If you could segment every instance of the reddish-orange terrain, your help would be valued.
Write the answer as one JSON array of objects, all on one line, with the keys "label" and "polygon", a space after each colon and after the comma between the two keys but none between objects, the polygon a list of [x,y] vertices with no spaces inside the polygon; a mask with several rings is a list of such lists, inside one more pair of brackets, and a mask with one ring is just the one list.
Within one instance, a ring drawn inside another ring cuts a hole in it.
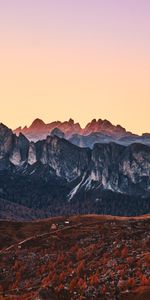
[{"label": "reddish-orange terrain", "polygon": [[33,222],[14,222],[0,221],[0,300],[6,299],[15,300],[57,300],[69,299],[78,300],[90,300],[94,299],[107,300],[150,300],[150,216],[138,218],[121,218],[105,216],[92,216],[65,217],[53,218],[41,221]]}]

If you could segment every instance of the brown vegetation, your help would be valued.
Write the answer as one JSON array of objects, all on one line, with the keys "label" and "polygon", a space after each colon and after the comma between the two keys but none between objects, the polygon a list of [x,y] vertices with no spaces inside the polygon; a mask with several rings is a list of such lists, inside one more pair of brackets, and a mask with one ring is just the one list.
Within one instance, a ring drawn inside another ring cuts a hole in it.
[{"label": "brown vegetation", "polygon": [[[38,222],[22,223],[1,222],[1,238],[0,243],[2,247],[0,255],[0,300],[6,299],[15,300],[44,299],[79,300],[106,299],[117,300],[115,299],[128,300],[132,299],[139,300],[148,300],[147,296],[150,290],[150,218],[118,218],[94,216],[82,216],[66,218],[54,218]],[[56,230],[51,229],[51,224],[57,224]]]}]

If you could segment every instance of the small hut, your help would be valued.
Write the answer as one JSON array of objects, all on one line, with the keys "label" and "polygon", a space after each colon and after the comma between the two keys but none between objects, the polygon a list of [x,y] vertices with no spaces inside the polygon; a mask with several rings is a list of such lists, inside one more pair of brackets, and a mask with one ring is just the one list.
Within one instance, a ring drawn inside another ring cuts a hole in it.
[{"label": "small hut", "polygon": [[56,230],[57,228],[57,226],[54,222],[51,226],[51,230]]}]

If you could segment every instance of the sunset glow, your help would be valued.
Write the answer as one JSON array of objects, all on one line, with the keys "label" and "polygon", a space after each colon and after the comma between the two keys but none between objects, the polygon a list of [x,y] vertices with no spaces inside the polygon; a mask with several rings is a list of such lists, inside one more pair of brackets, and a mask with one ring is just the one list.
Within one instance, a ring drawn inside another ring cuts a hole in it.
[{"label": "sunset glow", "polygon": [[149,113],[150,109],[150,17],[150,0],[128,0],[124,1],[116,0],[78,0],[74,1],[68,0],[42,0],[23,1],[15,0],[7,0],[0,3],[0,18],[1,22],[0,39],[1,43],[0,50],[0,121],[13,128],[30,124],[37,117],[41,118],[46,122],[57,120],[67,120],[71,117],[77,121],[83,126],[89,121],[94,118],[108,119],[115,124],[120,124],[128,130],[139,133],[150,131]]}]

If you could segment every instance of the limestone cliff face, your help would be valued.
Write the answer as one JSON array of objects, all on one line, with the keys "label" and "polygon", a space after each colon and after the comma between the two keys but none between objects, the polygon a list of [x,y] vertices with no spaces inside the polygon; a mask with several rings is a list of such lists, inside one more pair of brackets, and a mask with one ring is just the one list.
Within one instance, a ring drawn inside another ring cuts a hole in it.
[{"label": "limestone cliff face", "polygon": [[22,163],[20,149],[18,145],[17,141],[16,141],[11,154],[9,158],[10,162],[16,166],[22,165],[20,164]]},{"label": "limestone cliff face", "polygon": [[150,147],[140,144],[133,144],[127,147],[123,146],[113,143],[107,144],[96,144],[92,152],[90,166],[90,172],[88,178],[86,182],[82,182],[82,186],[87,186],[88,190],[92,188],[92,183],[97,182],[102,189],[106,189],[118,192],[130,194],[140,194],[149,193],[150,189]]},{"label": "limestone cliff face", "polygon": [[32,165],[36,163],[37,162],[36,151],[36,147],[34,143],[32,141],[29,145],[28,155],[28,159],[27,160],[30,165]]},{"label": "limestone cliff face", "polygon": [[65,179],[71,189],[70,194],[71,198],[77,196],[81,189],[85,191],[90,190],[93,194],[93,190],[98,187],[103,190],[109,190],[126,194],[135,195],[149,195],[150,191],[150,147],[142,144],[132,144],[128,146],[123,146],[112,142],[108,143],[95,144],[93,149],[83,148],[76,146],[64,139],[54,135],[49,136],[44,140],[36,142],[31,142],[23,135],[16,136],[12,131],[2,124],[0,126],[0,169],[4,170],[11,167],[13,170],[13,174],[20,172],[27,175],[34,174],[42,177],[42,179],[49,180],[49,176],[57,176],[58,180]]},{"label": "limestone cliff face", "polygon": [[[73,145],[67,141],[63,139],[61,139],[55,136],[50,136],[43,142],[39,143],[41,148],[39,152],[40,152],[39,158],[40,160],[43,164],[47,164],[51,167],[56,171],[57,176],[64,177],[69,181],[74,179],[79,176],[85,171],[86,171],[88,166],[89,160],[89,151],[86,149],[80,149],[80,148]],[[38,148],[37,146],[37,150],[38,152]]]},{"label": "limestone cliff face", "polygon": [[131,185],[132,186],[135,193],[141,190],[142,191],[144,190],[148,192],[150,191],[150,147],[140,144],[133,144],[131,145],[125,149],[123,157],[121,157],[119,164],[119,172],[122,176],[123,179],[124,177],[124,187],[123,185],[122,189],[124,192],[128,190],[128,193],[131,189]]},{"label": "limestone cliff face", "polygon": [[91,164],[91,175],[90,173],[91,180],[98,181],[102,188],[114,190],[119,188],[119,161],[122,154],[125,149],[125,147],[114,143],[110,143],[108,144],[96,144],[93,149],[92,151]]},{"label": "limestone cliff face", "polygon": [[0,159],[6,158],[11,153],[13,142],[13,135],[12,131],[3,124],[1,122],[0,127]]},{"label": "limestone cliff face", "polygon": [[21,134],[17,137],[16,135],[13,135],[12,145],[10,154],[9,159],[11,163],[17,166],[21,165],[27,160],[29,153],[29,142],[26,137]]}]

